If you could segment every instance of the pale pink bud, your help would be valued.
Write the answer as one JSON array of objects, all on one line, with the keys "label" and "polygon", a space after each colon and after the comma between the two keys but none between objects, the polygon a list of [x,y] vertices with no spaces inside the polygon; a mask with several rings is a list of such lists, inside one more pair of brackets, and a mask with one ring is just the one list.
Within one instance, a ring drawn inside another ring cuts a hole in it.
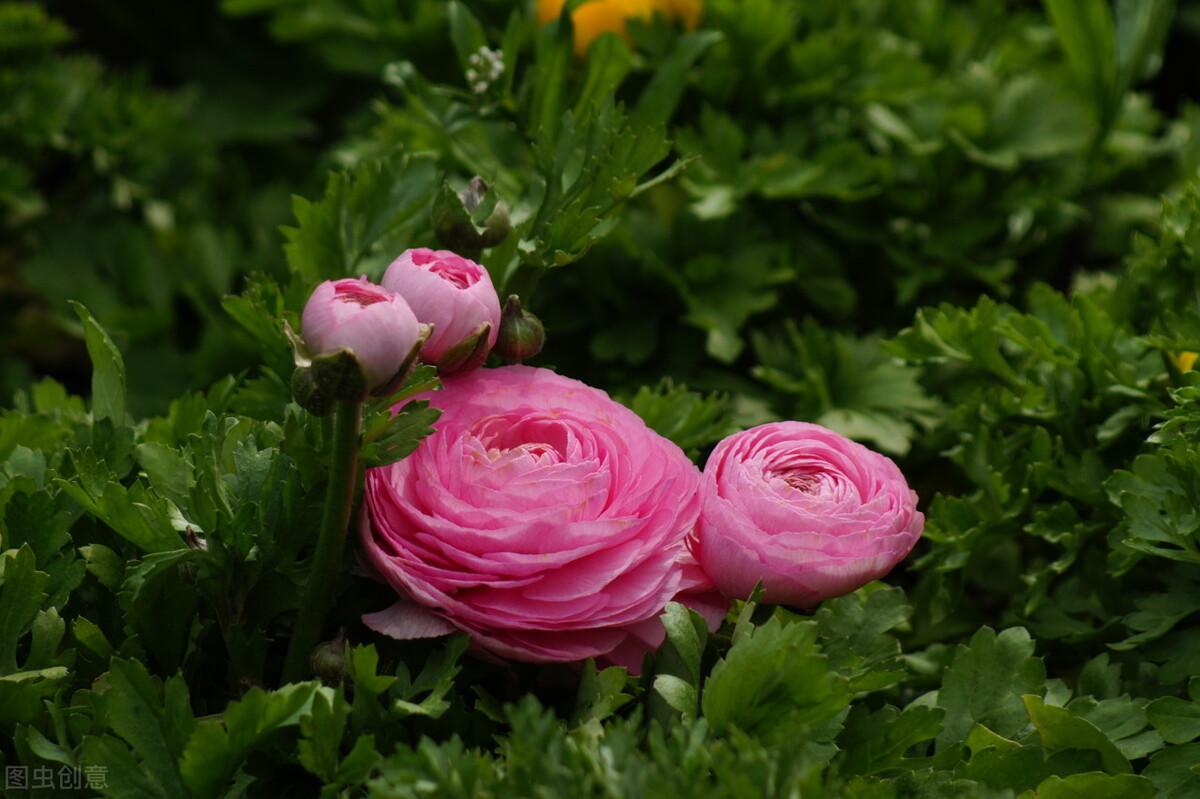
[{"label": "pale pink bud", "polygon": [[368,388],[376,388],[393,378],[401,368],[421,336],[421,325],[403,298],[364,279],[348,279],[324,282],[316,287],[305,306],[302,316],[302,334],[306,346],[314,356],[345,349],[351,351],[359,362],[367,378]]},{"label": "pale pink bud", "polygon": [[447,250],[419,248],[405,251],[388,268],[383,279],[383,286],[403,297],[421,322],[433,326],[433,333],[421,349],[421,359],[447,372],[466,371],[480,365],[496,342],[501,316],[499,299],[487,270],[477,263]]}]

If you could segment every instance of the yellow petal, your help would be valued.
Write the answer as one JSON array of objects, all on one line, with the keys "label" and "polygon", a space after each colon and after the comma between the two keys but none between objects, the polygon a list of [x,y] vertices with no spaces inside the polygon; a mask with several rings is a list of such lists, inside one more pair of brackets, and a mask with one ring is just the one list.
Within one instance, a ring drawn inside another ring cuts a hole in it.
[{"label": "yellow petal", "polygon": [[[585,55],[592,42],[601,35],[610,31],[626,37],[626,20],[633,17],[648,18],[663,0],[594,0],[577,8],[572,15],[574,30],[574,50],[578,56]],[[561,12],[565,0],[538,0],[537,8],[538,20],[543,24],[557,18]]]},{"label": "yellow petal", "polygon": [[672,19],[679,20],[689,30],[695,29],[698,25],[703,12],[703,0],[658,0],[657,7],[663,14]]}]

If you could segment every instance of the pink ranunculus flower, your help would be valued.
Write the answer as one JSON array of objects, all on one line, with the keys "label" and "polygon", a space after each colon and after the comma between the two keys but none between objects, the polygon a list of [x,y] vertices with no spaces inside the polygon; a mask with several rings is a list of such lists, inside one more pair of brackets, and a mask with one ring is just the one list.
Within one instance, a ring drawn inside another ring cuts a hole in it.
[{"label": "pink ranunculus flower", "polygon": [[[545,369],[511,365],[447,379],[444,390],[424,397],[443,411],[435,430],[406,460],[367,471],[361,538],[368,562],[404,598],[395,607],[363,618],[371,628],[397,638],[428,637],[459,629],[470,633],[477,647],[493,655],[530,662],[572,661],[596,657],[638,669],[642,655],[664,639],[659,614],[679,592],[701,592],[706,581],[688,566],[687,542],[699,512],[699,471],[676,445],[650,430],[639,417],[598,390]],[[724,607],[696,609],[723,616]]]},{"label": "pink ranunculus flower", "polygon": [[421,359],[437,366],[444,373],[468,371],[481,365],[496,342],[501,320],[500,303],[489,274],[480,264],[449,251],[419,248],[405,251],[389,265],[382,280],[383,286],[404,297],[420,321],[433,326],[433,332],[422,348]]},{"label": "pink ranunculus flower", "polygon": [[725,595],[747,598],[760,579],[764,587],[764,602],[807,606],[851,591],[888,573],[913,547],[923,531],[924,515],[916,509],[917,497],[896,465],[888,458],[819,425],[791,421],[765,424],[726,438],[711,453],[704,470],[701,517],[698,526],[697,556],[702,566]]},{"label": "pink ranunculus flower", "polygon": [[422,332],[422,326],[404,299],[364,279],[348,278],[320,283],[310,296],[301,315],[302,335],[306,346],[313,355],[328,354],[344,348],[353,352],[366,374],[369,388],[375,388],[386,383],[396,375],[416,345]]}]

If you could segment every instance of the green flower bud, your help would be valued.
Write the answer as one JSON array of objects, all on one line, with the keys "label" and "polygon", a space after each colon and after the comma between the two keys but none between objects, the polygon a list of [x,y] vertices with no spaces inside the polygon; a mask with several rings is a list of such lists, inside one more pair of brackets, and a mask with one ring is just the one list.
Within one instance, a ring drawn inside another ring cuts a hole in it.
[{"label": "green flower bud", "polygon": [[339,633],[335,639],[320,644],[313,650],[310,661],[314,675],[327,684],[335,684],[341,681],[345,672],[345,657],[346,643],[343,633]]},{"label": "green flower bud", "polygon": [[432,212],[435,234],[442,245],[473,260],[477,260],[482,249],[496,246],[505,240],[512,230],[507,207],[480,177],[474,177],[464,192],[456,193],[448,182],[444,182],[440,191],[435,198]]},{"label": "green flower bud", "polygon": [[510,295],[507,299],[502,312],[499,334],[494,350],[504,359],[518,363],[537,355],[543,347],[545,336],[543,324],[537,316],[523,309],[518,295]]}]

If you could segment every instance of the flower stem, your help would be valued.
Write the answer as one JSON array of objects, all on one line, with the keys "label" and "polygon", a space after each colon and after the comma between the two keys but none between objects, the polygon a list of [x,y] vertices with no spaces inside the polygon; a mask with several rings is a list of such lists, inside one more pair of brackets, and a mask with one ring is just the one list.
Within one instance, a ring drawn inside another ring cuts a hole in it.
[{"label": "flower stem", "polygon": [[342,400],[334,408],[332,449],[329,478],[316,549],[312,560],[307,587],[304,593],[283,669],[283,682],[299,681],[311,676],[310,656],[319,641],[338,580],[357,480],[359,439],[362,405],[360,401]]}]

